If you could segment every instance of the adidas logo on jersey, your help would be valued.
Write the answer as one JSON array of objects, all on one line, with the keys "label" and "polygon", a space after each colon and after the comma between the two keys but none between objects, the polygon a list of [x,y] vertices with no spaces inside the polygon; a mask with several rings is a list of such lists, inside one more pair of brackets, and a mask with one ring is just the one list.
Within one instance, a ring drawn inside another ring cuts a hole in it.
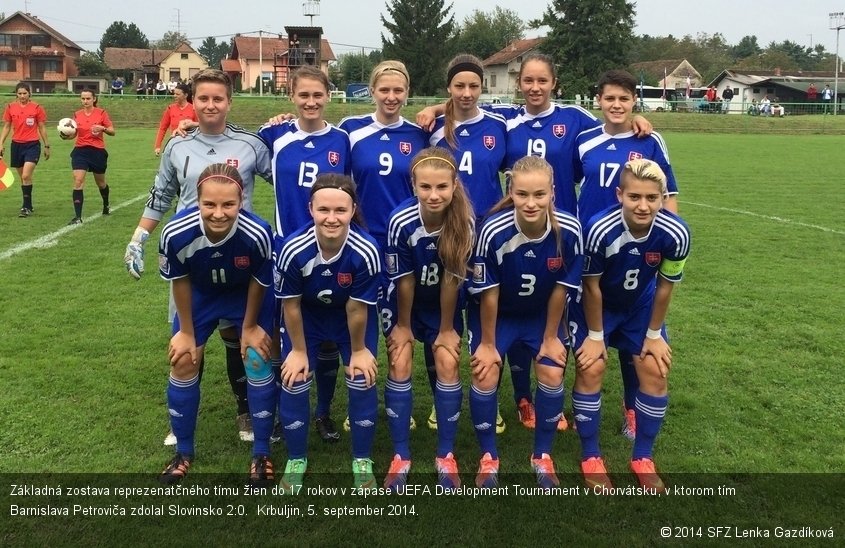
[{"label": "adidas logo on jersey", "polygon": [[460,132],[459,136],[466,137],[467,137],[470,135],[468,131],[465,129],[464,129]]},{"label": "adidas logo on jersey", "polygon": [[293,430],[301,428],[305,424],[301,421],[297,420],[290,424],[284,426],[285,429],[289,430]]},{"label": "adidas logo on jersey", "polygon": [[539,121],[535,121],[533,125],[530,127],[535,128],[541,128],[542,126],[542,125]]},{"label": "adidas logo on jersey", "polygon": [[434,242],[430,242],[426,248],[428,250],[436,250],[437,248]]},{"label": "adidas logo on jersey", "polygon": [[272,415],[269,411],[265,410],[263,410],[259,412],[252,415],[254,417],[260,419],[265,419],[271,417]]},{"label": "adidas logo on jersey", "polygon": [[524,255],[525,257],[536,258],[536,256],[533,251],[534,250],[528,250]]},{"label": "adidas logo on jersey", "polygon": [[304,148],[308,148],[311,149],[315,148],[314,144],[310,141],[304,145]]},{"label": "adidas logo on jersey", "polygon": [[327,277],[332,275],[331,271],[328,269],[327,269],[323,271],[321,275]]},{"label": "adidas logo on jersey", "polygon": [[216,151],[212,148],[207,152],[207,155],[216,155]]},{"label": "adidas logo on jersey", "polygon": [[212,259],[217,258],[223,257],[223,254],[218,251],[211,256]]},{"label": "adidas logo on jersey", "polygon": [[380,139],[382,141],[390,141],[390,139],[388,135],[387,134],[383,134]]},{"label": "adidas logo on jersey", "polygon": [[639,250],[637,248],[633,248],[629,250],[629,254],[639,256],[640,254]]},{"label": "adidas logo on jersey", "polygon": [[611,143],[607,148],[606,150],[611,150],[615,151],[616,150],[615,143]]}]

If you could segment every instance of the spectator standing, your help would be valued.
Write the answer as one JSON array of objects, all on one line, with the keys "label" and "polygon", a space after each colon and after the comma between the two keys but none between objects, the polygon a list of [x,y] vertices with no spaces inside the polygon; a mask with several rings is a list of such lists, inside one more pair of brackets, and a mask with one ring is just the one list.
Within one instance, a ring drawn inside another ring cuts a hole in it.
[{"label": "spectator standing", "polygon": [[722,112],[726,114],[729,113],[730,108],[730,104],[734,95],[734,93],[730,86],[728,86],[723,90],[722,95]]},{"label": "spectator standing", "polygon": [[826,84],[824,90],[822,90],[822,94],[823,110],[824,114],[828,114],[830,110],[831,101],[833,97],[833,93],[830,88],[829,84]]}]

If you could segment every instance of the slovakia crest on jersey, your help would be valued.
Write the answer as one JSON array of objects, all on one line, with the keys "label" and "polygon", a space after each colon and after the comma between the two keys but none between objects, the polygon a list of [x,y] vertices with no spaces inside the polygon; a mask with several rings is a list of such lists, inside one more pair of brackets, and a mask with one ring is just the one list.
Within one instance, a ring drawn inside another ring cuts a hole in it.
[{"label": "slovakia crest on jersey", "polygon": [[638,152],[632,151],[630,151],[628,157],[628,161],[638,160],[643,158],[643,154]]},{"label": "slovakia crest on jersey", "polygon": [[339,163],[340,159],[340,154],[337,152],[333,151],[329,151],[327,157],[328,161],[332,167],[336,167]]},{"label": "slovakia crest on jersey", "polygon": [[412,146],[410,142],[400,142],[399,145],[399,149],[402,154],[407,156],[411,154],[412,150]]},{"label": "slovakia crest on jersey", "polygon": [[485,147],[489,150],[493,150],[495,148],[496,142],[495,136],[492,136],[487,135],[483,136],[483,143]]},{"label": "slovakia crest on jersey", "polygon": [[486,272],[484,263],[475,263],[473,270],[473,283],[486,283]]},{"label": "slovakia crest on jersey", "polygon": [[249,268],[250,264],[250,256],[236,256],[234,259],[234,264],[236,268],[243,270]]},{"label": "slovakia crest on jersey", "polygon": [[547,260],[547,267],[550,272],[555,272],[559,270],[563,264],[562,257],[558,256],[559,257],[549,258]]},{"label": "slovakia crest on jersey", "polygon": [[163,254],[159,254],[159,267],[162,273],[169,276],[169,263],[167,257]]},{"label": "slovakia crest on jersey", "polygon": [[645,252],[645,261],[647,265],[651,267],[655,267],[660,264],[661,260],[661,253],[657,252]]},{"label": "slovakia crest on jersey", "polygon": [[566,133],[566,124],[556,124],[552,126],[552,132],[555,137],[560,139],[564,137]]},{"label": "slovakia crest on jersey", "polygon": [[339,286],[343,288],[347,288],[351,286],[353,278],[351,273],[338,273],[337,279]]},{"label": "slovakia crest on jersey", "polygon": [[398,254],[394,253],[388,253],[385,258],[386,266],[388,274],[396,274],[398,271]]},{"label": "slovakia crest on jersey", "polygon": [[236,169],[238,169],[239,165],[239,159],[237,158],[228,158],[225,160],[225,164]]}]

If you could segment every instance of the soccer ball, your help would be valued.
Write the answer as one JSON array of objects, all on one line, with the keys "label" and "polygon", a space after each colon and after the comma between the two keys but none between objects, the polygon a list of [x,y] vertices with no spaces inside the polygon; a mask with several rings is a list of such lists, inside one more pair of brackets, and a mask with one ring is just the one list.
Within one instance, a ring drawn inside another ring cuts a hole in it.
[{"label": "soccer ball", "polygon": [[57,126],[57,130],[59,134],[62,139],[69,139],[74,137],[76,133],[77,129],[77,124],[74,119],[70,118],[62,118],[59,122]]}]

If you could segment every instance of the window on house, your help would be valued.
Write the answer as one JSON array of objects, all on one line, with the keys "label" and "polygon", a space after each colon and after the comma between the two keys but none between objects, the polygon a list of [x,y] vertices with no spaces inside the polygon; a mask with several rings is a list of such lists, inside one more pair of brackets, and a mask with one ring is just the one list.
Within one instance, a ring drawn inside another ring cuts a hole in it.
[{"label": "window on house", "polygon": [[171,69],[169,72],[169,80],[172,81],[179,81],[181,78],[181,73],[179,69]]},{"label": "window on house", "polygon": [[18,47],[19,43],[19,35],[7,34],[0,34],[0,47],[4,46],[13,48]]},{"label": "window on house", "polygon": [[490,86],[491,88],[495,88],[497,85],[497,78],[495,73],[490,75]]},{"label": "window on house", "polygon": [[58,60],[34,60],[30,62],[30,72],[35,75],[40,75],[46,72],[55,72],[59,73],[63,72],[63,66]]},{"label": "window on house", "polygon": [[0,72],[16,72],[16,60],[9,58],[4,58],[0,57]]},{"label": "window on house", "polygon": [[753,88],[752,89],[752,93],[755,94],[759,94],[760,92],[760,88],[755,88],[757,87]]},{"label": "window on house", "polygon": [[181,53],[180,55],[180,59],[183,60],[188,60],[189,56],[189,54],[187,53]]},{"label": "window on house", "polygon": [[49,47],[51,44],[49,35],[44,34],[38,34],[34,35],[30,35],[29,38],[30,46]]}]

